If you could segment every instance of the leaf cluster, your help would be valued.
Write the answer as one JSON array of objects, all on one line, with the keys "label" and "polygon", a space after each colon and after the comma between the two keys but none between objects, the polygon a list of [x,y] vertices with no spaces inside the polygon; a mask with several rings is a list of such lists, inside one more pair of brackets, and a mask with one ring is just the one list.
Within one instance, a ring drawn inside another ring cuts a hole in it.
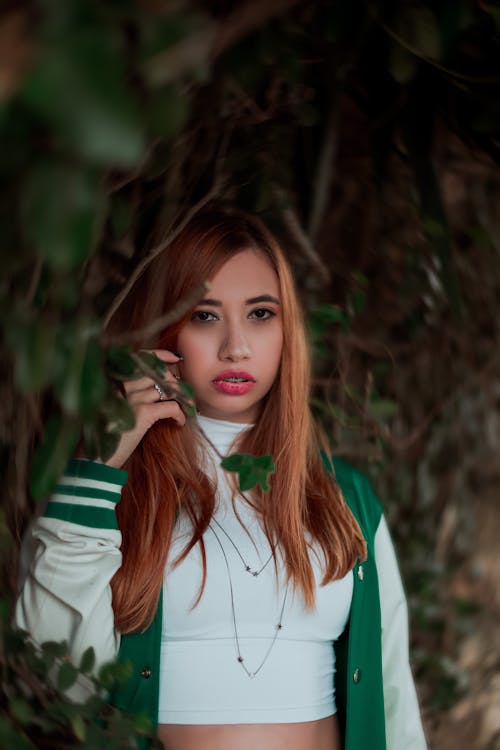
[{"label": "leaf cluster", "polygon": [[223,459],[221,463],[222,468],[230,472],[238,473],[239,488],[241,492],[254,488],[260,484],[264,491],[269,491],[268,479],[268,475],[275,472],[276,468],[272,456],[268,455],[258,456],[254,456],[250,454],[234,454]]},{"label": "leaf cluster", "polygon": [[[152,742],[151,748],[160,747],[158,740],[154,738],[149,720],[142,714],[126,715],[109,705],[105,699],[106,691],[126,680],[130,673],[130,665],[117,662],[104,665],[95,673],[95,652],[91,646],[84,652],[78,666],[69,661],[67,643],[46,642],[36,648],[26,632],[13,628],[3,621],[1,629],[2,647],[1,663],[3,676],[0,688],[0,703],[3,707],[0,722],[0,748],[8,750],[15,746],[25,750],[64,750],[69,747],[90,750],[105,747],[115,750],[140,750],[145,737]],[[78,684],[79,690],[75,697],[74,689]]]}]

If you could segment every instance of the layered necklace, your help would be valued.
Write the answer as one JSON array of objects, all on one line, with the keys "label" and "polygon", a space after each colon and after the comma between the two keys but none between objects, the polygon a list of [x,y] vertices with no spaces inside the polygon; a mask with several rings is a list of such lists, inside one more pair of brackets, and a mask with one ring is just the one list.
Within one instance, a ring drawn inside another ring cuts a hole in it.
[{"label": "layered necklace", "polygon": [[[241,650],[236,613],[234,586],[229,563],[221,538],[215,527],[225,536],[235,550],[243,565],[245,571],[254,578],[257,579],[267,566],[273,557],[274,548],[261,568],[254,568],[246,561],[238,547],[228,533],[213,516],[209,527],[215,538],[221,551],[227,571],[230,594],[231,613],[236,651],[236,659],[248,677],[252,679],[260,672],[268,659],[279,635],[284,626],[283,619],[289,584],[287,583],[279,612],[278,621],[274,627],[274,632],[269,645],[261,661],[253,671],[248,668]],[[222,459],[222,454],[202,429],[203,434],[218,456]]]},{"label": "layered necklace", "polygon": [[236,545],[233,540],[226,531],[214,517],[212,517],[212,523],[215,523],[216,525],[223,533],[229,541],[237,553],[243,564],[245,571],[254,577],[258,577],[268,565],[273,556],[273,551],[271,551],[270,555],[264,564],[260,569],[252,569],[250,565],[246,562],[241,553],[239,549]]},{"label": "layered necklace", "polygon": [[[231,610],[233,627],[236,650],[236,659],[249,678],[252,679],[260,672],[270,655],[279,634],[283,628],[283,617],[288,591],[288,583],[287,583],[281,606],[279,613],[278,621],[274,628],[274,633],[270,643],[260,663],[254,670],[250,670],[247,666],[241,650],[236,614],[235,599],[233,583],[229,562],[223,545],[219,536],[211,522],[209,526],[217,541],[222,553],[227,571],[230,593]],[[237,552],[244,566],[244,570],[254,577],[258,577],[266,567],[273,556],[272,551],[270,556],[262,567],[258,570],[253,570],[245,560],[237,546],[228,534],[216,520],[212,517],[212,522],[221,530]]]}]

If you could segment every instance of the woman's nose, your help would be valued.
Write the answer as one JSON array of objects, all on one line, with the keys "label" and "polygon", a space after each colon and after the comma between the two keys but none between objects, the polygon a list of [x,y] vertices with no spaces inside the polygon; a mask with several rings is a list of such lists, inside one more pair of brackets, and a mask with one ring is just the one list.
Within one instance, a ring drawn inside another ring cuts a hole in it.
[{"label": "woman's nose", "polygon": [[227,330],[219,351],[219,355],[221,359],[226,360],[235,361],[247,358],[250,356],[251,351],[249,341],[241,327],[237,327],[233,326]]}]

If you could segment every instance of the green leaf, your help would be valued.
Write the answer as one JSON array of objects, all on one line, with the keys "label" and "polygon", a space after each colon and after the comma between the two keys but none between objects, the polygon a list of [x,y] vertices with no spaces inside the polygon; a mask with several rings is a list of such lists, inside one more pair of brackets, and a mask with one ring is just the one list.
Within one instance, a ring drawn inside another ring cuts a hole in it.
[{"label": "green leaf", "polygon": [[66,330],[68,340],[71,336],[71,340],[62,342],[59,351],[61,366],[55,384],[55,390],[58,397],[63,408],[68,414],[77,415],[80,407],[82,374],[86,351],[86,346],[84,342],[80,340],[76,332]]},{"label": "green leaf", "polygon": [[[166,373],[168,368],[167,364],[158,357],[154,352],[141,351],[137,354],[139,358],[144,365],[155,373],[158,377],[163,378]],[[143,374],[141,372],[141,377]]]},{"label": "green leaf", "polygon": [[8,620],[10,611],[10,606],[8,600],[5,598],[0,598],[0,623],[6,624]]},{"label": "green leaf", "polygon": [[60,659],[66,657],[68,653],[68,643],[65,641],[60,642],[50,641],[42,643],[41,647],[43,654],[48,656],[52,658],[52,660],[56,659]]},{"label": "green leaf", "polygon": [[106,430],[111,433],[118,434],[128,431],[134,428],[136,419],[134,410],[127,400],[121,397],[112,395],[102,405],[101,410],[107,421]]},{"label": "green leaf", "polygon": [[101,428],[96,431],[96,441],[97,451],[96,455],[103,461],[105,461],[111,457],[115,452],[120,441],[120,434],[115,432],[110,432],[105,428]]},{"label": "green leaf", "polygon": [[390,72],[395,80],[399,83],[404,84],[408,83],[414,78],[418,68],[418,61],[414,54],[396,42],[392,47],[389,65]]},{"label": "green leaf", "polygon": [[497,34],[500,34],[500,8],[497,8],[490,4],[482,4],[482,10],[484,10],[491,15],[496,27]]},{"label": "green leaf", "polygon": [[75,451],[79,433],[78,424],[74,421],[59,415],[54,415],[49,420],[45,428],[42,439],[35,452],[32,464],[30,483],[30,492],[35,500],[39,500],[47,496],[62,475],[68,461]]},{"label": "green leaf", "polygon": [[86,325],[81,321],[77,329],[66,329],[63,333],[61,344],[59,348],[60,364],[55,385],[56,392],[65,411],[70,414],[88,418],[95,415],[105,396],[108,385],[102,369],[101,349],[96,339],[86,339]]},{"label": "green leaf", "polygon": [[88,417],[94,414],[102,402],[106,393],[108,385],[102,369],[102,355],[100,345],[93,339],[88,341],[82,368],[80,387],[80,397],[79,412],[84,417]]},{"label": "green leaf", "polygon": [[194,389],[191,384],[185,381],[180,381],[179,380],[178,385],[181,391],[186,397],[186,398],[194,400],[195,398],[195,393]]},{"label": "green leaf", "polygon": [[166,139],[171,139],[177,134],[186,120],[188,115],[188,101],[186,93],[181,90],[178,86],[172,85],[164,87],[158,95],[151,98],[147,118],[152,131]]},{"label": "green leaf", "polygon": [[420,4],[420,7],[411,7],[403,10],[399,19],[398,26],[398,32],[404,42],[406,42],[414,48],[416,52],[426,58],[439,60],[441,56],[442,50],[441,36],[436,17],[430,8]]},{"label": "green leaf", "polygon": [[126,199],[119,193],[112,196],[111,201],[109,219],[114,237],[118,239],[123,237],[127,232],[130,229],[134,215],[133,208],[131,205],[130,200]]},{"label": "green leaf", "polygon": [[137,366],[131,356],[131,348],[127,346],[113,346],[108,349],[106,353],[106,368],[110,376],[121,381],[142,377],[142,373],[138,372]]},{"label": "green leaf", "polygon": [[99,684],[106,689],[112,689],[118,684],[124,685],[132,673],[132,665],[129,659],[123,662],[119,661],[110,662],[101,666],[99,670],[97,679]]},{"label": "green leaf", "polygon": [[46,658],[41,658],[34,650],[29,648],[27,643],[24,655],[24,660],[30,671],[44,681],[48,677],[49,669],[53,663],[52,661]]},{"label": "green leaf", "polygon": [[399,412],[399,406],[397,402],[387,399],[378,399],[380,400],[371,401],[368,405],[368,412],[370,417],[378,421],[384,421],[392,418]]},{"label": "green leaf", "polygon": [[50,381],[53,369],[55,338],[56,326],[45,317],[16,325],[6,331],[7,339],[15,355],[15,376],[17,385],[22,392],[26,393],[39,391]]},{"label": "green leaf", "polygon": [[195,401],[195,395],[194,388],[188,383],[184,381],[178,381],[177,385],[183,397],[181,404],[183,411],[190,417],[196,416],[197,412]]},{"label": "green leaf", "polygon": [[307,321],[308,330],[314,346],[321,351],[321,347],[324,347],[322,339],[326,333],[328,325],[340,324],[344,333],[348,333],[350,326],[350,320],[348,315],[339,306],[327,303],[316,306],[310,311]]},{"label": "green leaf", "polygon": [[9,701],[9,708],[12,716],[22,724],[27,724],[31,723],[33,716],[33,709],[28,702],[21,698],[17,698]]},{"label": "green leaf", "polygon": [[122,52],[120,31],[109,25],[100,27],[80,25],[76,28],[66,29],[58,38],[51,39],[40,53],[36,64],[26,79],[21,95],[27,105],[50,124],[61,143],[81,156],[100,165],[122,167],[133,167],[141,159],[144,149],[144,140],[135,106],[125,84],[126,77],[121,65],[125,56]]},{"label": "green leaf", "polygon": [[22,197],[22,213],[23,231],[28,242],[38,249],[39,255],[58,271],[69,271],[81,265],[93,251],[101,229],[106,207],[106,198],[99,175],[94,171],[52,160],[40,162],[34,166],[28,178]]},{"label": "green leaf", "polygon": [[71,663],[69,661],[65,661],[61,666],[58,672],[57,679],[57,685],[58,689],[64,692],[73,686],[78,676],[78,671],[76,667]]},{"label": "green leaf", "polygon": [[316,318],[327,323],[339,323],[344,322],[347,316],[345,314],[339,306],[332,304],[325,303],[314,309],[312,314]]},{"label": "green leaf", "polygon": [[352,296],[353,309],[356,314],[360,314],[365,310],[366,306],[366,293],[361,289],[355,289]]},{"label": "green leaf", "polygon": [[79,667],[80,671],[85,673],[93,670],[95,663],[95,652],[93,647],[89,646],[83,653],[81,658]]},{"label": "green leaf", "polygon": [[260,484],[264,491],[269,491],[268,478],[269,474],[275,472],[275,465],[272,456],[266,455],[256,457],[251,454],[233,454],[222,460],[221,467],[230,472],[238,473],[239,477],[239,490],[245,491],[253,488]]},{"label": "green leaf", "polygon": [[224,458],[221,463],[222,468],[228,471],[233,472],[238,472],[242,468],[249,465],[253,457],[249,454],[232,454],[229,456]]},{"label": "green leaf", "polygon": [[17,750],[37,750],[31,742],[18,728],[14,729],[8,722],[8,719],[0,715],[0,747],[3,750],[10,750],[14,748]]},{"label": "green leaf", "polygon": [[147,714],[143,713],[132,714],[132,718],[135,730],[140,733],[150,733],[152,730],[152,724],[150,719]]},{"label": "green leaf", "polygon": [[75,715],[71,720],[71,725],[73,732],[75,736],[80,742],[84,742],[86,738],[86,726],[84,721],[81,715]]}]

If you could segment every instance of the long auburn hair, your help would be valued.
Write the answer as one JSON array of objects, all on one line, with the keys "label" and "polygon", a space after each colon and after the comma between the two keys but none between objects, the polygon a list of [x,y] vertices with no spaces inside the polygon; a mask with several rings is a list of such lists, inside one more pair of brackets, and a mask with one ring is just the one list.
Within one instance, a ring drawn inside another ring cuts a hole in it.
[{"label": "long auburn hair", "polygon": [[[283,332],[282,358],[276,379],[262,403],[260,414],[254,426],[245,432],[238,447],[239,452],[273,456],[277,471],[270,477],[270,490],[252,489],[251,502],[261,516],[264,530],[272,546],[276,566],[276,547],[280,548],[289,580],[302,593],[307,607],[314,607],[315,584],[305,532],[309,533],[322,549],[325,563],[322,584],[343,577],[358,560],[366,558],[366,544],[358,524],[347,505],[335,480],[326,471],[320,453],[321,448],[328,450],[324,434],[312,419],[309,404],[311,370],[303,318],[289,267],[277,240],[256,218],[240,213],[218,210],[199,213],[151,265],[138,284],[132,300],[128,300],[129,325],[136,326],[164,313],[205,281],[213,277],[227,260],[243,249],[255,249],[263,254],[276,272],[279,283]],[[208,528],[215,506],[214,487],[200,466],[199,457],[204,442],[194,420],[190,419],[181,429],[171,420],[161,420],[150,428],[124,467],[130,474],[117,510],[122,537],[123,563],[111,582],[116,628],[124,633],[144,630],[152,621],[159,599],[167,558],[178,513],[183,510],[192,521],[193,534],[175,563],[180,563],[195,545],[200,544],[203,572],[198,601],[203,592],[207,571],[203,534]],[[144,341],[142,345],[175,350],[178,333],[192,314],[192,309],[154,341]]]}]

